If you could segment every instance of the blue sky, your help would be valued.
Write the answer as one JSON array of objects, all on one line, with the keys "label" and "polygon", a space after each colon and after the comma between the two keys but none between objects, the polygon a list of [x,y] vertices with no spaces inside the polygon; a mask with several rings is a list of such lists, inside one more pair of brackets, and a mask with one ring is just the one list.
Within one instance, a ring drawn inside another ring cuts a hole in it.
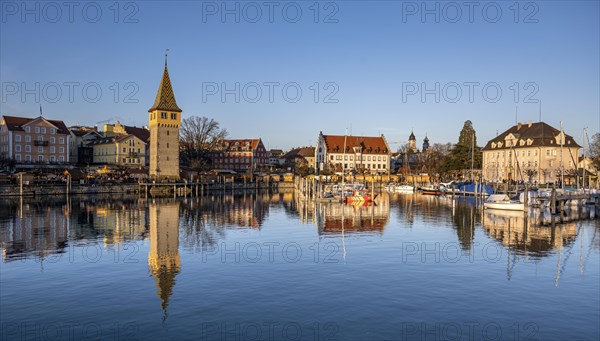
[{"label": "blue sky", "polygon": [[[412,128],[420,144],[426,132],[432,143],[456,142],[464,120],[472,120],[481,144],[514,124],[516,107],[519,121],[538,121],[541,100],[543,120],[556,127],[562,119],[566,132],[582,143],[582,128],[587,127],[590,136],[600,130],[600,9],[598,1],[545,1],[523,2],[479,2],[470,18],[467,2],[355,1],[319,2],[310,1],[274,2],[272,18],[267,2],[138,1],[120,3],[117,10],[113,1],[79,2],[18,2],[2,0],[0,28],[1,114],[37,117],[41,103],[45,116],[72,124],[92,125],[106,119],[144,126],[161,77],[165,48],[169,48],[169,69],[178,104],[184,110],[183,116],[199,115],[214,118],[236,138],[260,137],[272,149],[314,144],[319,132],[342,135],[347,127],[355,135],[385,134],[394,149],[407,140]],[[422,15],[424,10],[437,8],[437,14]],[[234,91],[221,98],[224,88]],[[224,8],[231,11],[222,17]]]}]

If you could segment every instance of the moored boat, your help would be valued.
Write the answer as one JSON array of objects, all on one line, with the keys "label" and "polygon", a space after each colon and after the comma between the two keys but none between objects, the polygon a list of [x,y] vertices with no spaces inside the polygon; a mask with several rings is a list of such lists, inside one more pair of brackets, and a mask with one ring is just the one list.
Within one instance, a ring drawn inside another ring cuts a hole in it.
[{"label": "moored boat", "polygon": [[524,211],[524,204],[519,200],[513,200],[509,198],[506,194],[491,194],[486,200],[483,205],[485,209],[511,210],[512,211]]},{"label": "moored boat", "polygon": [[359,203],[370,202],[374,200],[377,196],[376,193],[373,197],[368,191],[369,190],[354,190],[350,196],[345,196],[344,199],[344,203],[350,203],[354,204]]},{"label": "moored boat", "polygon": [[440,195],[444,193],[441,187],[437,184],[432,184],[434,185],[429,185],[423,186],[421,187],[421,191],[423,195]]},{"label": "moored boat", "polygon": [[395,191],[401,193],[413,193],[415,189],[413,186],[407,185],[398,185],[395,187]]}]

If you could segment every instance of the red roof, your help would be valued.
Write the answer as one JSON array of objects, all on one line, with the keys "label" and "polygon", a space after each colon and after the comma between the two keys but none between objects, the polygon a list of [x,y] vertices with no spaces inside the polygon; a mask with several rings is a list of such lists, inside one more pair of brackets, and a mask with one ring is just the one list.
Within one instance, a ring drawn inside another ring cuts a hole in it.
[{"label": "red roof", "polygon": [[22,127],[28,123],[40,118],[44,120],[58,128],[57,132],[61,134],[70,134],[66,126],[63,121],[57,120],[49,120],[43,117],[30,118],[9,116],[4,115],[3,118],[7,126],[10,131],[24,131]]},{"label": "red roof", "polygon": [[344,144],[346,147],[346,152],[353,152],[353,147],[360,147],[363,154],[388,154],[390,151],[383,136],[376,137],[360,136],[351,136],[323,135],[328,153],[344,153]]},{"label": "red roof", "polygon": [[284,155],[283,158],[288,159],[292,159],[298,157],[302,157],[306,158],[311,157],[315,158],[315,147],[299,147],[301,148],[296,148],[291,150]]},{"label": "red roof", "polygon": [[[248,151],[253,151],[257,149],[261,143],[262,143],[260,138],[256,139],[226,139],[222,140],[222,146],[225,150],[232,151],[236,146],[240,148],[245,148],[246,146],[250,147]],[[243,150],[237,150],[240,151],[245,151]]]},{"label": "red roof", "polygon": [[141,140],[145,142],[148,142],[150,137],[150,132],[148,129],[139,127],[131,126],[124,126],[125,131],[129,134],[133,135],[137,137]]}]

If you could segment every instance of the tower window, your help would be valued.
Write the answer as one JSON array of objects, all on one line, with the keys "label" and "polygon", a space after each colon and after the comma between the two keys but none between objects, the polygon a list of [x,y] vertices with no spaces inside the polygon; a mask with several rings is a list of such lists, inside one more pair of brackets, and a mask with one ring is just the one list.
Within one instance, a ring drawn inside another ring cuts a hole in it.
[{"label": "tower window", "polygon": [[162,119],[166,119],[167,117],[167,116],[166,112],[161,112],[161,117]]},{"label": "tower window", "polygon": [[171,119],[175,120],[177,118],[177,114],[175,113],[171,113]]},{"label": "tower window", "polygon": [[170,133],[167,129],[166,133],[168,137],[170,134]]}]

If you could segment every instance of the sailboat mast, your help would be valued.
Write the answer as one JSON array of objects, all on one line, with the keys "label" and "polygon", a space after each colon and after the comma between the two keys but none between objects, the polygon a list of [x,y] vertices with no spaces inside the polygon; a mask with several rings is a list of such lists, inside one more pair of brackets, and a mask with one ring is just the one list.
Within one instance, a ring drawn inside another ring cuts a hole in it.
[{"label": "sailboat mast", "polygon": [[342,170],[342,185],[341,192],[342,204],[344,200],[345,175],[346,159],[346,142],[348,131],[347,127],[346,129],[344,139],[343,155]]},{"label": "sailboat mast", "polygon": [[474,169],[474,152],[475,154],[474,145],[475,145],[474,142],[475,133],[473,132],[472,136],[471,151],[471,181],[474,181],[474,173],[473,175]]},{"label": "sailboat mast", "polygon": [[[585,191],[586,168],[586,138],[587,134],[586,129],[588,128],[584,128],[583,131],[583,180],[582,182],[583,188]],[[576,168],[577,170],[577,165]]]},{"label": "sailboat mast", "polygon": [[563,125],[562,121],[560,121],[561,135],[561,143],[560,147],[561,147],[560,151],[561,157],[561,188],[564,189],[564,161],[563,152],[564,136]]}]

